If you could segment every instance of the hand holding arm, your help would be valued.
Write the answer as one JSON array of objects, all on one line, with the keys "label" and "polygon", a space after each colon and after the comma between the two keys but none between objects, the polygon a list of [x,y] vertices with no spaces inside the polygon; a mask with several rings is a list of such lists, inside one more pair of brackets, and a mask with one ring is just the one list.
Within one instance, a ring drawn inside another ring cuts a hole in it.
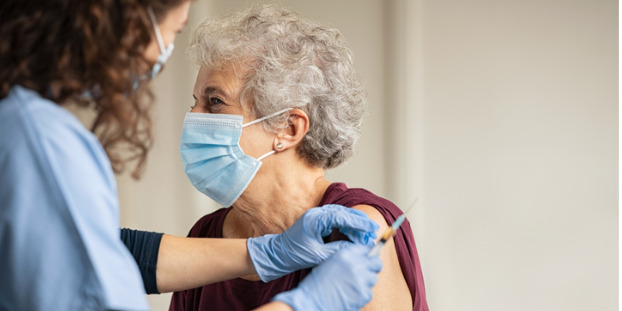
[{"label": "hand holding arm", "polygon": [[360,211],[342,206],[333,204],[310,209],[287,230],[281,234],[272,234],[248,239],[247,245],[249,254],[260,278],[265,282],[273,280],[297,270],[316,266],[330,257],[338,250],[353,243],[346,241],[340,241],[328,243],[323,242],[322,237],[330,234],[333,228],[337,228],[343,233],[349,237],[352,242],[359,244],[369,245],[373,244],[378,226],[375,222],[371,221],[367,215]]}]

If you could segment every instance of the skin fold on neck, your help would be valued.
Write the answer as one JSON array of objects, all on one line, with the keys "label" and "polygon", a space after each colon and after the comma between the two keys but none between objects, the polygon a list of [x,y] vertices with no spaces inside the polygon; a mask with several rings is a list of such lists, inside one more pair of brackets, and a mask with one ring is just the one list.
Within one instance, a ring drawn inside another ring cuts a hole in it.
[{"label": "skin fold on neck", "polygon": [[[291,164],[291,168],[280,164],[279,169],[266,170],[265,172],[260,171],[239,199],[233,204],[233,208],[226,217],[223,226],[223,238],[246,238],[259,236],[267,234],[277,234],[286,230],[308,209],[318,206],[331,182],[324,178],[324,170],[305,164],[303,166]],[[269,157],[264,161],[268,162]]]}]

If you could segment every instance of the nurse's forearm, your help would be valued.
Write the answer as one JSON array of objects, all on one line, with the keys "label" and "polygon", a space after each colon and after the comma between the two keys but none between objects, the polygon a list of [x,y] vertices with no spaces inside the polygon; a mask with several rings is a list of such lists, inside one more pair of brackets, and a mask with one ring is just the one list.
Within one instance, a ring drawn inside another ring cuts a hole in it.
[{"label": "nurse's forearm", "polygon": [[156,273],[158,291],[162,293],[190,289],[212,283],[257,273],[247,252],[246,239],[187,238],[179,237],[165,234],[162,238],[159,251]]}]

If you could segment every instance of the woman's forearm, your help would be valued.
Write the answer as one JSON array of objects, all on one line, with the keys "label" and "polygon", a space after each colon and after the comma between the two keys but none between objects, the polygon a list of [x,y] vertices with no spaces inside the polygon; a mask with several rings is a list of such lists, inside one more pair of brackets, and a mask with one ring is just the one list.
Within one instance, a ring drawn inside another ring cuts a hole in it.
[{"label": "woman's forearm", "polygon": [[179,237],[165,234],[162,238],[159,251],[156,274],[158,290],[163,293],[195,288],[212,283],[247,275],[255,274],[256,272],[247,251],[246,239],[187,238]]}]

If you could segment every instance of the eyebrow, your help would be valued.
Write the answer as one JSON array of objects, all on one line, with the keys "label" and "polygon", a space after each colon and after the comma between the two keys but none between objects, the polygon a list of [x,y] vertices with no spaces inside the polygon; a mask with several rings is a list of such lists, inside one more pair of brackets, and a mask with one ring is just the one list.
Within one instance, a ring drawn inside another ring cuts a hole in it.
[{"label": "eyebrow", "polygon": [[[214,93],[219,93],[228,98],[227,93],[226,93],[219,88],[214,86],[206,86],[200,94],[197,95],[202,96],[208,95]],[[198,100],[197,96],[193,93],[192,96],[195,100]]]},{"label": "eyebrow", "polygon": [[231,94],[230,94],[219,87],[215,86],[206,86],[203,90],[202,95],[207,95],[215,93],[222,95],[226,100],[230,100],[231,98]]}]

